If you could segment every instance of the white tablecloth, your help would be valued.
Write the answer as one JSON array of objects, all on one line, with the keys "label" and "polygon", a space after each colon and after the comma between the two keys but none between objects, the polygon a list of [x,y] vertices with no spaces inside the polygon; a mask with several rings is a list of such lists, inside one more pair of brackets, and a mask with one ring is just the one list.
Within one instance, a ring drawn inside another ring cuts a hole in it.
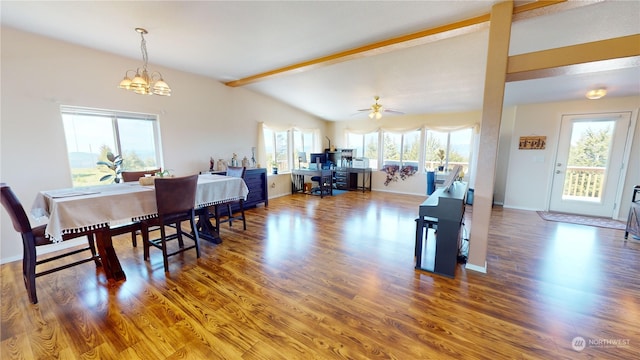
[{"label": "white tablecloth", "polygon": [[[38,194],[31,209],[32,215],[37,218],[48,217],[49,221],[44,234],[54,242],[62,241],[62,235],[71,233],[95,229],[108,226],[115,226],[138,220],[156,216],[157,210],[155,199],[155,191],[153,186],[143,186],[136,182],[125,183],[79,188],[43,191]],[[234,200],[245,199],[248,193],[248,189],[243,179],[218,175],[205,174],[199,176],[196,197],[196,208],[200,208]]]}]

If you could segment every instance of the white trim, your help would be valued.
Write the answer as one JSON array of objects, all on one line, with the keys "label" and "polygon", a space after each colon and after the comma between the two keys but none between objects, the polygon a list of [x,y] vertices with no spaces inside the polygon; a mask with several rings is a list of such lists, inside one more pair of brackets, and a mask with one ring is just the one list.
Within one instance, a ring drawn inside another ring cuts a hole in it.
[{"label": "white trim", "polygon": [[486,274],[487,272],[487,262],[485,261],[484,267],[479,266],[468,263],[465,266],[465,268],[470,270]]}]

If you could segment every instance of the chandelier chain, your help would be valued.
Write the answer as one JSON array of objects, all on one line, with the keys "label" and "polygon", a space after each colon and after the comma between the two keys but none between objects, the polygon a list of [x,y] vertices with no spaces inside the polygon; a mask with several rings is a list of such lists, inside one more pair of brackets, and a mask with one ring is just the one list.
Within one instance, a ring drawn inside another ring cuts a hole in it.
[{"label": "chandelier chain", "polygon": [[143,61],[143,67],[146,71],[148,62],[148,57],[146,45],[146,41],[144,37],[144,33],[142,32],[140,32],[141,38],[141,49]]}]

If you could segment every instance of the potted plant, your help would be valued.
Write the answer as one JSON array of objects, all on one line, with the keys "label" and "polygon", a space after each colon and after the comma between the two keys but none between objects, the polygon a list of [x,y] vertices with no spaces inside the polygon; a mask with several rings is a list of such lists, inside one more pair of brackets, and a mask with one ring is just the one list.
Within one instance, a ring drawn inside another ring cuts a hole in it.
[{"label": "potted plant", "polygon": [[100,178],[100,182],[108,180],[119,184],[121,177],[122,167],[121,167],[123,160],[121,155],[115,155],[111,152],[106,152],[106,161],[99,161],[95,164],[99,165],[103,165],[110,169],[114,173],[107,174]]},{"label": "potted plant", "polygon": [[445,157],[445,153],[444,149],[438,149],[436,153],[436,157],[438,158],[440,164],[438,167],[438,171],[443,171],[444,167],[444,164],[443,164]]}]

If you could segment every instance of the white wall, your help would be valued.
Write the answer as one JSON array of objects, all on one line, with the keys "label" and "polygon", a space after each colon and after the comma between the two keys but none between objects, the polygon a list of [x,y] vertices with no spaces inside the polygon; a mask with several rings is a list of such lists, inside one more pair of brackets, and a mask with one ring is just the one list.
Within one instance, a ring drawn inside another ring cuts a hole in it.
[{"label": "white wall", "polygon": [[[42,190],[68,187],[72,185],[59,106],[68,105],[157,114],[159,118],[165,169],[172,169],[176,175],[185,175],[208,169],[209,157],[229,159],[234,152],[240,156],[251,155],[251,148],[257,145],[257,122],[262,121],[272,124],[297,124],[301,126],[321,129],[324,138],[326,122],[270,98],[239,88],[230,88],[214,80],[149,64],[151,69],[160,71],[173,90],[172,97],[142,96],[117,88],[125,70],[139,66],[142,60],[125,58],[7,28],[1,27],[1,92],[0,179],[12,187],[28,212],[38,191]],[[5,211],[1,209],[0,263],[22,258],[22,247],[19,235],[15,232]]]},{"label": "white wall", "polygon": [[[637,116],[640,105],[640,97],[605,98],[595,101],[591,100],[525,105],[518,106],[515,115],[509,148],[501,149],[499,157],[508,158],[508,163],[499,166],[508,166],[508,175],[506,180],[504,207],[532,210],[546,210],[548,206],[548,195],[550,191],[561,119],[563,114],[582,114],[612,112],[631,111]],[[640,122],[637,122],[627,171],[626,180],[620,206],[619,219],[626,219],[630,203],[632,186],[640,184]],[[518,137],[530,135],[542,135],[547,137],[546,150],[518,150]]]}]

